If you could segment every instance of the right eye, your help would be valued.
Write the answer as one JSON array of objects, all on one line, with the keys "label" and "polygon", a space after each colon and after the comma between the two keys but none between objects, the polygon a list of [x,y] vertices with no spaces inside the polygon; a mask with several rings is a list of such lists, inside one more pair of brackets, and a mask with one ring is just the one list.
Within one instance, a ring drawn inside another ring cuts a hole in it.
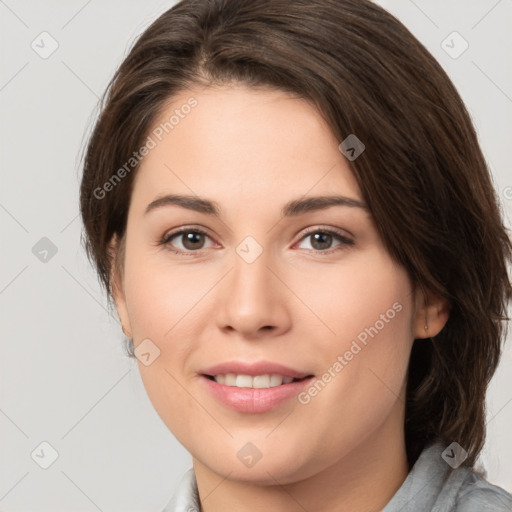
[{"label": "right eye", "polygon": [[[205,248],[205,240],[210,238],[205,231],[197,228],[186,228],[165,235],[160,244],[167,246],[169,249],[178,254],[185,254],[193,252],[197,252]],[[176,239],[178,243],[172,242]]]}]

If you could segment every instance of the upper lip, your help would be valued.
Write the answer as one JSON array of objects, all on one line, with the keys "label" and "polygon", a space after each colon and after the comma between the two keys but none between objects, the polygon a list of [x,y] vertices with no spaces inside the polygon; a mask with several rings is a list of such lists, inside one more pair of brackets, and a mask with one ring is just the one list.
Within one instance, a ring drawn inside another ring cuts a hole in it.
[{"label": "upper lip", "polygon": [[262,361],[250,363],[239,361],[228,361],[208,367],[200,371],[201,374],[212,376],[229,374],[246,375],[253,376],[269,374],[273,374],[300,379],[313,375],[307,372],[302,372],[290,367],[280,364],[267,361]]}]

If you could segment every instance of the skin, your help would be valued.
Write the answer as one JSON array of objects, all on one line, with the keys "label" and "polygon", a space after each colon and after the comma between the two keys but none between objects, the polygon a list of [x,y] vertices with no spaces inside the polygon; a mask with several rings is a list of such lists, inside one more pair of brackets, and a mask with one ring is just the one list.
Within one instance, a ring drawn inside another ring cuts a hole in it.
[{"label": "skin", "polygon": [[[324,195],[340,195],[364,201],[348,161],[338,149],[339,142],[312,104],[281,91],[232,85],[182,91],[165,106],[155,128],[193,95],[198,104],[143,160],[136,177],[128,215],[125,256],[121,273],[113,269],[115,303],[125,332],[137,345],[148,338],[160,349],[160,356],[148,366],[137,362],[149,399],[168,428],[191,454],[203,510],[214,512],[227,510],[250,511],[361,511],[380,510],[400,487],[408,473],[403,431],[406,372],[413,339],[436,335],[446,323],[449,309],[441,299],[415,290],[405,270],[393,261],[384,247],[369,211],[340,205],[287,218],[281,216],[281,207],[291,199]],[[372,326],[396,301],[403,307],[307,405],[292,398],[273,411],[257,414],[240,413],[224,406],[206,391],[197,372],[211,365],[230,360],[278,362],[320,377],[344,353],[363,328]],[[144,214],[145,208],[156,198],[168,193],[195,195],[216,201],[221,209],[220,219],[172,204]],[[164,246],[157,243],[166,235],[183,226],[207,230],[208,235],[197,240],[195,252],[180,235]],[[347,245],[334,238],[323,250],[305,230],[332,228],[355,243]],[[238,245],[250,234],[264,250],[254,262],[248,263],[235,252]],[[254,467],[245,467],[236,454],[249,441],[263,454]]]}]

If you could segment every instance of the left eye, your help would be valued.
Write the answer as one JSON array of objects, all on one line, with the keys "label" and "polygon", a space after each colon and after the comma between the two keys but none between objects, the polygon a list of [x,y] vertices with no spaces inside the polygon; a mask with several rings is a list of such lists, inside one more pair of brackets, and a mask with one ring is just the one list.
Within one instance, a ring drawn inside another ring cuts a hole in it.
[{"label": "left eye", "polygon": [[335,247],[347,245],[353,245],[353,241],[347,238],[336,232],[329,230],[317,230],[308,233],[300,240],[303,241],[310,239],[310,244],[312,249],[318,252],[324,252],[328,250],[333,248],[332,245],[334,241],[338,241],[338,243]]}]

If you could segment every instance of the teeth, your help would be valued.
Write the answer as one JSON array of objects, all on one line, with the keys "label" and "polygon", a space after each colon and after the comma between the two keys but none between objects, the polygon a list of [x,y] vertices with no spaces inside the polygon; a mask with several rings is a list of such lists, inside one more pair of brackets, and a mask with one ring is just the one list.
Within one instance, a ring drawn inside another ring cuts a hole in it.
[{"label": "teeth", "polygon": [[251,376],[245,375],[238,375],[236,376],[235,385],[237,387],[253,387],[253,379]]},{"label": "teeth", "polygon": [[233,387],[248,388],[267,388],[289,383],[293,381],[293,377],[282,377],[284,376],[274,374],[270,375],[269,374],[254,376],[239,374],[227,374],[223,375],[218,375],[214,376],[215,381],[218,383]]}]

